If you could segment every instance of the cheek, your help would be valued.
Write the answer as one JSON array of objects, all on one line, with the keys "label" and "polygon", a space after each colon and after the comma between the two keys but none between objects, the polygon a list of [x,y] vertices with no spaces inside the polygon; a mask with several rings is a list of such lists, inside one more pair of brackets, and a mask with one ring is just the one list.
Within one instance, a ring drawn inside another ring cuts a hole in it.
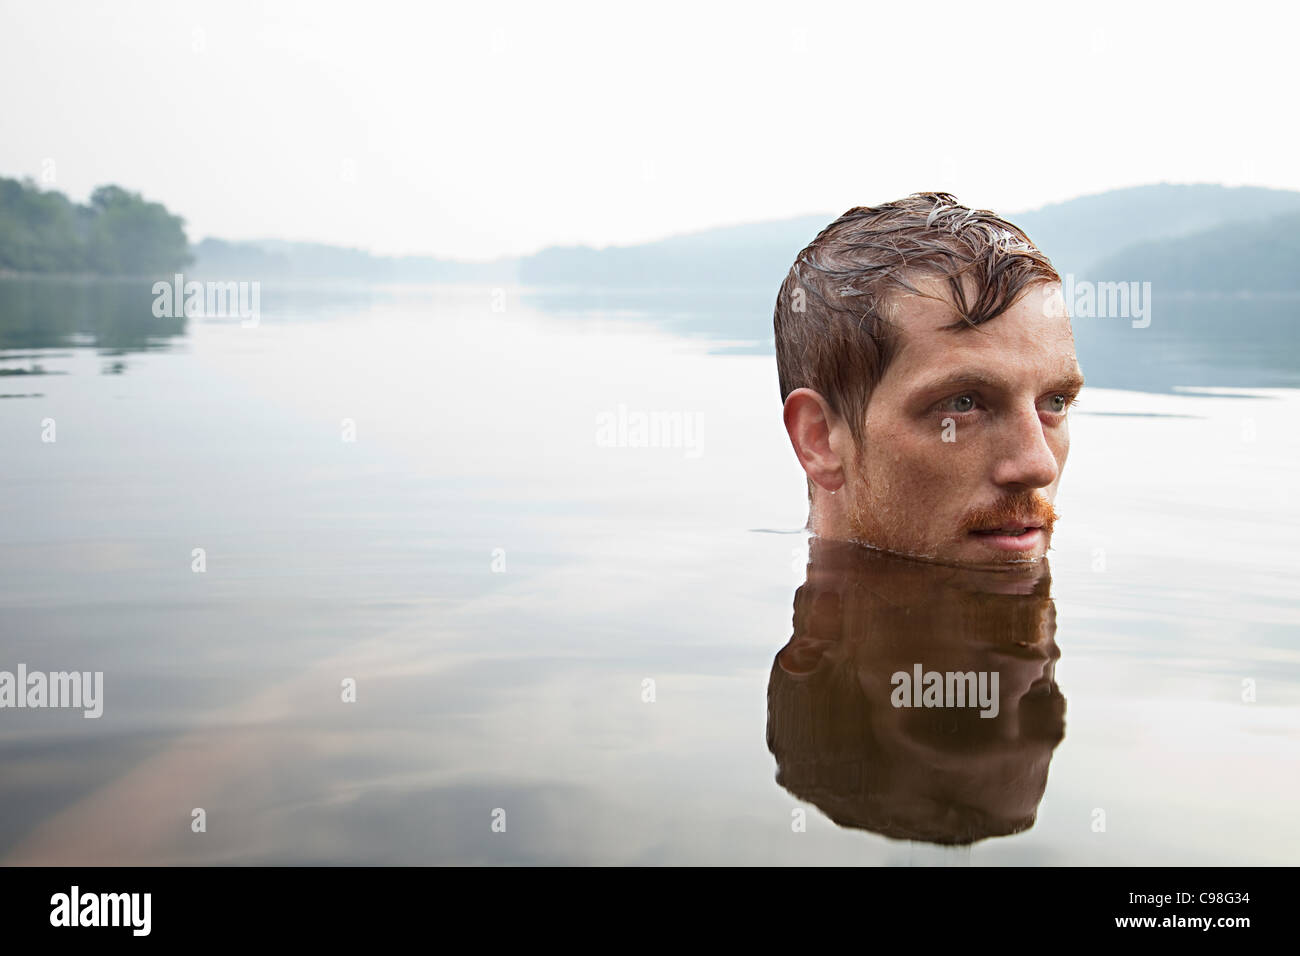
[{"label": "cheek", "polygon": [[896,430],[880,434],[868,442],[869,451],[863,473],[868,497],[876,503],[903,503],[906,507],[903,518],[917,524],[961,510],[969,504],[960,492],[979,471],[975,460],[978,456],[977,448],[960,445],[960,434],[956,442],[943,442],[938,431],[931,435],[918,435],[909,431]]},{"label": "cheek", "polygon": [[1052,446],[1058,461],[1058,470],[1063,467],[1067,459],[1070,445],[1068,426],[1068,422],[1061,425],[1052,443]]}]

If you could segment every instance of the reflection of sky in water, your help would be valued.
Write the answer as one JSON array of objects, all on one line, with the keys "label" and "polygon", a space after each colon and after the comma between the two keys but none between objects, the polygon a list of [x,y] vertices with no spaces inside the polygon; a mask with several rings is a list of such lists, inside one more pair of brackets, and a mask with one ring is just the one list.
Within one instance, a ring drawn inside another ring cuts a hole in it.
[{"label": "reflection of sky in water", "polygon": [[[1088,389],[1075,414],[1052,565],[1066,725],[1032,829],[952,850],[840,829],[809,807],[807,833],[791,833],[792,796],[777,785],[764,734],[771,659],[789,638],[804,536],[755,532],[798,528],[804,521],[804,483],[782,427],[771,355],[712,354],[711,342],[622,318],[534,311],[512,299],[496,314],[488,292],[442,290],[279,322],[266,295],[260,328],[192,320],[174,350],[127,355],[124,375],[101,375],[104,357],[79,350],[46,358],[39,397],[0,402],[0,446],[6,449],[0,517],[0,668],[104,670],[105,717],[92,722],[70,712],[3,712],[0,844],[18,859],[142,862],[616,862],[1281,863],[1295,858],[1300,679],[1294,571],[1299,393],[1284,389],[1209,395]],[[619,408],[699,415],[701,449],[598,447],[596,416]],[[358,704],[338,703],[340,679],[358,679]],[[208,810],[208,834],[189,833],[190,807]],[[191,548],[207,548],[207,574],[190,573]],[[42,418],[57,419],[58,443],[40,443]],[[1257,681],[1258,703],[1240,703],[1244,678]],[[507,810],[507,833],[490,832],[495,807]],[[341,419],[356,420],[357,442],[340,441]],[[492,549],[505,548],[506,573],[491,573]],[[642,679],[656,680],[656,703],[641,702]],[[1094,808],[1106,811],[1106,833],[1091,832]]]}]

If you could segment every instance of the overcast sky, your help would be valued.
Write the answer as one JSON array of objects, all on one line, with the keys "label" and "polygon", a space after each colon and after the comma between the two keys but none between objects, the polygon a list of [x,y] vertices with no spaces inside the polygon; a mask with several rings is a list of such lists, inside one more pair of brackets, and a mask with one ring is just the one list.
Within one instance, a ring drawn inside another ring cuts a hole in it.
[{"label": "overcast sky", "polygon": [[191,238],[287,238],[468,259],[527,253],[550,244],[624,244],[711,226],[846,209],[924,189],[949,189],[967,203],[1010,213],[1104,189],[1159,181],[1244,183],[1300,189],[1295,122],[1295,15],[1285,6],[1097,4],[951,5],[915,2],[821,4],[597,3],[266,4],[145,2],[104,4],[2,0],[0,31],[0,176],[31,176],[83,202],[95,185],[113,182],[160,201],[186,218]]}]

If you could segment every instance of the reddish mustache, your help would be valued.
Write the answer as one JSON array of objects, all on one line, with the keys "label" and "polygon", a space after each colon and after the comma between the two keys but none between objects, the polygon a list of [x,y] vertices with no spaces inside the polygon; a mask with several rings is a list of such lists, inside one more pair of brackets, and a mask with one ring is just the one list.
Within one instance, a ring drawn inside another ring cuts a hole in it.
[{"label": "reddish mustache", "polygon": [[1051,503],[1035,492],[1023,492],[1003,499],[990,507],[975,509],[966,516],[962,523],[963,531],[970,532],[992,528],[1027,525],[1039,525],[1045,534],[1050,534],[1058,517]]}]

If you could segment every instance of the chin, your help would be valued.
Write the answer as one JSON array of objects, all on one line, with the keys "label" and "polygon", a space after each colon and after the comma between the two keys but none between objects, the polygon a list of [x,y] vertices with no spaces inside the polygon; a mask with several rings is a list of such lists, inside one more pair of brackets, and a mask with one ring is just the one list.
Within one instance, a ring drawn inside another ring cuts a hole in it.
[{"label": "chin", "polygon": [[952,563],[970,566],[1010,569],[1038,565],[1045,559],[1050,546],[1050,540],[1040,532],[1031,546],[1026,547],[1026,542],[1007,540],[1002,536],[992,541],[980,539],[986,536],[969,535],[951,552],[953,556]]},{"label": "chin", "polygon": [[976,570],[1004,571],[1008,572],[1032,570],[1043,566],[1045,555],[1040,554],[1031,556],[1019,555],[1012,557],[992,557],[985,555],[973,555],[968,553],[942,554],[922,558],[933,563],[953,567]]},{"label": "chin", "polygon": [[857,545],[906,559],[944,566],[978,570],[991,570],[1012,572],[1030,570],[1041,567],[1046,556],[1047,545],[1031,550],[1015,550],[989,546],[986,542],[963,540],[948,543],[944,546],[921,546],[911,548],[881,545],[866,535],[850,535],[845,539]]},{"label": "chin", "polygon": [[862,546],[910,559],[958,567],[1010,570],[1041,565],[1051,547],[1052,531],[1041,527],[1027,528],[1022,534],[982,533],[950,530],[931,535],[921,534],[911,538],[901,529],[888,529],[875,526],[874,522],[855,521],[851,517],[846,539]]}]

